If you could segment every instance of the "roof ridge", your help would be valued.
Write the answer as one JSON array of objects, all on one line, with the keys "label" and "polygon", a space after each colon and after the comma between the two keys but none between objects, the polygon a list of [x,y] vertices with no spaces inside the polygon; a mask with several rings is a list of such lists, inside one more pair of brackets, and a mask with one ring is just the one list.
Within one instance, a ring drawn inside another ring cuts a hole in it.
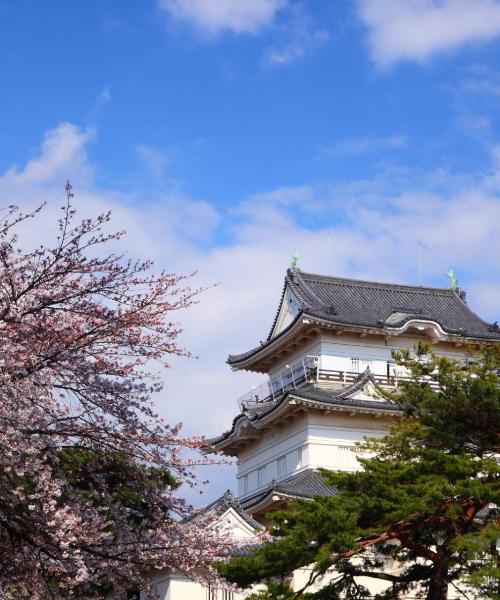
[{"label": "roof ridge", "polygon": [[324,495],[328,496],[336,493],[336,488],[326,482],[317,469],[309,467],[298,473],[293,473],[285,479],[279,482],[275,480],[271,481],[265,488],[255,492],[246,498],[242,498],[242,505],[244,509],[252,508],[258,505],[271,495],[275,493],[292,498],[312,498],[319,495]]},{"label": "roof ridge", "polygon": [[185,521],[188,522],[204,516],[213,511],[217,512],[219,508],[223,510],[222,515],[227,510],[234,509],[239,516],[249,525],[255,529],[261,529],[262,525],[258,522],[249,514],[244,509],[239,499],[235,497],[231,490],[228,489],[224,494],[207,505],[203,506],[197,508],[194,514],[189,516]]},{"label": "roof ridge", "polygon": [[[302,271],[293,271],[290,269],[288,269],[286,279],[289,283],[292,289],[299,299],[303,305],[306,303],[310,306],[312,305],[311,301],[311,297],[321,304],[324,304],[315,292],[311,288],[307,282],[302,278]],[[301,280],[299,284],[296,280],[297,275]],[[305,290],[306,294],[303,293]]]},{"label": "roof ridge", "polygon": [[346,277],[331,275],[326,275],[301,271],[296,272],[303,280],[307,278],[323,280],[336,281],[340,283],[352,284],[367,287],[383,288],[387,287],[396,288],[403,288],[407,290],[411,290],[417,292],[434,291],[445,293],[448,295],[455,294],[458,296],[455,291],[450,288],[417,285],[393,282],[368,280],[362,279],[355,279]]}]

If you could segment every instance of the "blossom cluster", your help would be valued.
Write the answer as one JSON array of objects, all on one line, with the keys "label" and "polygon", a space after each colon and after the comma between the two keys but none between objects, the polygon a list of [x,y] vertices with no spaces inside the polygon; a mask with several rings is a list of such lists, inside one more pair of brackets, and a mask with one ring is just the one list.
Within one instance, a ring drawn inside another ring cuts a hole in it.
[{"label": "blossom cluster", "polygon": [[181,522],[191,510],[174,492],[180,482],[194,483],[191,461],[182,456],[186,450],[197,451],[205,447],[204,439],[182,437],[178,426],[169,426],[153,410],[152,395],[161,391],[160,379],[149,367],[155,361],[166,367],[170,356],[188,354],[176,343],[180,330],[171,315],[193,303],[199,290],[189,289],[183,277],[165,272],[155,273],[150,262],[134,262],[105,250],[123,233],[105,234],[110,214],[77,222],[69,186],[55,244],[25,251],[15,233],[25,219],[41,218],[43,206],[30,214],[22,214],[13,206],[0,224],[0,504],[0,598],[99,598],[126,592],[141,586],[148,571],[170,567],[188,574],[199,572],[230,545],[227,536],[201,522],[187,527]]}]

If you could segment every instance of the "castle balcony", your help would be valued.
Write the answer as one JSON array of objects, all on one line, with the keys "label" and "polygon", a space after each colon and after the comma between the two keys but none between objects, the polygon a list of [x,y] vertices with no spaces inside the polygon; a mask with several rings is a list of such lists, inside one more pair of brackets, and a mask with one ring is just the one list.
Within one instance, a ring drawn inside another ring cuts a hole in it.
[{"label": "castle balcony", "polygon": [[[376,384],[382,387],[396,389],[405,381],[409,381],[409,377],[404,375],[398,367],[391,361],[386,361],[382,372],[380,362],[377,369],[373,370],[368,362],[355,359],[346,364],[354,364],[358,367],[356,371],[345,369],[326,369],[321,367],[320,357],[308,355],[289,364],[275,376],[255,387],[238,399],[239,410],[244,410],[259,404],[278,400],[285,394],[291,390],[299,388],[306,383],[314,383],[320,386],[341,386],[353,384],[367,368],[370,368],[371,374]],[[433,388],[437,388],[437,383],[432,380],[428,382]]]},{"label": "castle balcony", "polygon": [[282,396],[288,391],[298,387],[303,383],[316,381],[318,377],[318,373],[319,357],[307,355],[301,359],[288,365],[274,377],[255,387],[238,399],[238,403],[240,411],[260,403],[276,400]]}]

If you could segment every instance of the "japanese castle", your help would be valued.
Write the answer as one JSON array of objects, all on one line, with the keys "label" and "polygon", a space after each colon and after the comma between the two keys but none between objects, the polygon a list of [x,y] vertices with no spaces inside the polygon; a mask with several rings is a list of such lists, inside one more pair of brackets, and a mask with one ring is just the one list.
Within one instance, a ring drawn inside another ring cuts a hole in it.
[{"label": "japanese castle", "polygon": [[[465,359],[468,347],[500,342],[499,326],[486,323],[468,307],[464,291],[460,291],[452,279],[452,288],[435,288],[364,281],[307,273],[291,268],[286,274],[280,301],[267,339],[249,351],[229,356],[227,361],[233,370],[243,369],[262,373],[266,381],[238,399],[239,410],[227,431],[211,441],[216,449],[238,460],[237,498],[228,492],[204,510],[212,512],[216,521],[229,526],[241,544],[249,543],[266,523],[266,513],[283,508],[292,499],[334,494],[334,490],[326,485],[318,473],[318,468],[352,471],[359,468],[356,443],[367,437],[384,436],[393,421],[401,416],[400,409],[381,394],[382,390],[396,388],[406,375],[392,360],[391,351],[415,347],[420,340],[432,344],[434,352],[458,359]],[[171,573],[158,579],[157,585],[162,600],[235,600],[245,596],[225,590],[210,589],[179,575]],[[298,588],[306,575],[298,571],[292,583]]]}]

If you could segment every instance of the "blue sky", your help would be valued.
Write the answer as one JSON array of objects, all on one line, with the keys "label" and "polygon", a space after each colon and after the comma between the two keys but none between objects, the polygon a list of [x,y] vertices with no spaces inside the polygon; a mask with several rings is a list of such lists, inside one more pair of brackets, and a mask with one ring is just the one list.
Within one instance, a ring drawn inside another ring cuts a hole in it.
[{"label": "blue sky", "polygon": [[[261,378],[252,374],[231,374],[224,362],[227,354],[247,350],[265,336],[279,298],[283,275],[295,247],[301,252],[303,269],[340,275],[446,286],[445,271],[453,265],[474,309],[491,321],[497,320],[500,295],[500,2],[496,0],[344,0],[92,0],[85,2],[6,0],[0,2],[0,55],[3,92],[0,101],[0,192],[4,200],[26,207],[48,200],[47,226],[27,233],[34,240],[50,233],[50,217],[60,202],[66,177],[72,178],[82,212],[113,208],[116,226],[129,230],[125,249],[133,255],[154,258],[159,266],[186,273],[198,270],[197,284],[220,284],[203,295],[200,305],[180,317],[186,328],[184,342],[200,359],[175,362],[158,408],[172,420],[184,420],[187,430],[215,434],[227,427],[236,409],[235,399]],[[215,475],[216,483],[231,482],[227,469]],[[422,272],[417,264],[420,247]]]},{"label": "blue sky", "polygon": [[[487,143],[493,141],[498,118],[498,96],[480,87],[487,80],[496,83],[499,46],[495,38],[467,41],[413,60],[394,54],[389,64],[381,63],[370,44],[370,30],[361,14],[362,2],[317,0],[313,3],[268,0],[267,4],[278,8],[257,28],[248,32],[231,28],[221,8],[216,30],[203,29],[203,4],[210,1],[152,1],[31,2],[4,2],[0,8],[3,82],[2,141],[0,164],[4,169],[35,154],[45,132],[64,121],[97,129],[97,139],[88,149],[89,159],[97,165],[96,181],[105,186],[158,191],[158,182],[138,148],[145,147],[164,157],[163,183],[225,208],[246,195],[286,185],[321,184],[374,176],[392,165],[469,172],[490,167]],[[184,4],[200,17],[197,22],[187,8],[185,18],[171,16]],[[226,0],[211,0],[211,4],[227,4]]]}]

